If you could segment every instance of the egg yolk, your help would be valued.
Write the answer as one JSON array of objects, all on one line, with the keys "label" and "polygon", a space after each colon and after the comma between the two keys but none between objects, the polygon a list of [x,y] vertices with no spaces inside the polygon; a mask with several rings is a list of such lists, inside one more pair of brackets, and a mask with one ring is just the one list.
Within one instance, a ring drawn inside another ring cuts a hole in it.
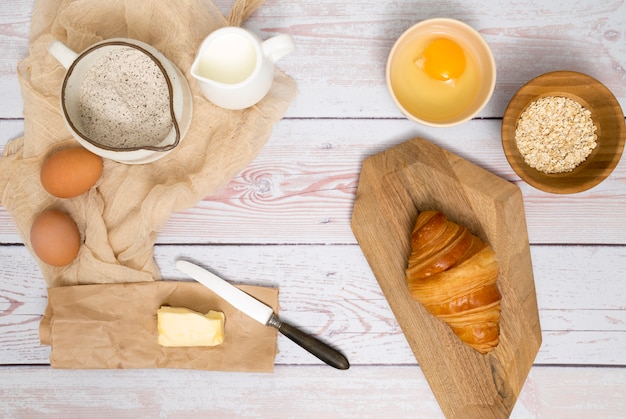
[{"label": "egg yolk", "polygon": [[446,38],[441,38],[433,41],[425,48],[423,55],[423,68],[426,74],[430,77],[437,80],[446,81],[460,77],[464,72],[466,65],[466,58],[463,49],[455,42]]}]

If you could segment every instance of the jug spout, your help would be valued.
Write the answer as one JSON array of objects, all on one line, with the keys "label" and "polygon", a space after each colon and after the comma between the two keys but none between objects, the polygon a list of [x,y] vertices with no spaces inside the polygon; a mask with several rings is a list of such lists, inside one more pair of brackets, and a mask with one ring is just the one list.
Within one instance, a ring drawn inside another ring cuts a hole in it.
[{"label": "jug spout", "polygon": [[56,40],[49,45],[48,50],[51,54],[53,56],[67,69],[71,66],[78,56],[79,55],[61,42]]},{"label": "jug spout", "polygon": [[295,49],[295,44],[293,39],[291,35],[287,34],[281,34],[268,39],[262,43],[262,48],[264,53],[271,61],[275,63],[282,58],[291,52]]}]

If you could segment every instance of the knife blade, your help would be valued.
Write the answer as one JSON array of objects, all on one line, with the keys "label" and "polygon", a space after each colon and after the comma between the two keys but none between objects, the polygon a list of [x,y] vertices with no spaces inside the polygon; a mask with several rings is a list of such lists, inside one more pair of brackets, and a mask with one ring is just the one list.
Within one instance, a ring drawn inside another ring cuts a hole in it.
[{"label": "knife blade", "polygon": [[178,269],[203,285],[228,302],[234,307],[264,325],[273,327],[294,342],[327,364],[335,368],[344,370],[349,368],[349,362],[344,355],[320,340],[280,320],[271,307],[265,304],[211,272],[195,264],[185,260],[177,260],[175,265]]}]

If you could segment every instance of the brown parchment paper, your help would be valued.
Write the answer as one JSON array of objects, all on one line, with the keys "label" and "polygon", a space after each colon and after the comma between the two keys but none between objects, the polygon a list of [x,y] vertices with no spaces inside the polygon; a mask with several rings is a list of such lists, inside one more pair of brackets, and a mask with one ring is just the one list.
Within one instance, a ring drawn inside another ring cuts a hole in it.
[{"label": "brown parchment paper", "polygon": [[[180,281],[154,281],[138,283],[81,285],[50,288],[48,309],[40,325],[40,336],[42,343],[51,345],[51,366],[57,368],[87,369],[118,368],[182,368],[227,371],[254,372],[272,372],[276,353],[277,332],[274,328],[262,325],[236,309],[199,283]],[[214,309],[225,313],[225,341],[216,347],[193,347],[175,348],[158,346],[157,309],[163,305],[188,308],[203,313]],[[241,285],[240,288],[278,311],[278,290],[274,288]]]},{"label": "brown parchment paper", "polygon": [[[77,222],[83,241],[77,260],[65,267],[55,268],[38,261],[47,285],[51,287],[91,283],[124,283],[162,279],[153,257],[153,247],[159,230],[173,212],[191,207],[204,197],[216,193],[255,157],[269,138],[273,125],[281,119],[295,96],[296,86],[292,79],[277,69],[273,86],[269,93],[258,105],[242,111],[225,110],[213,105],[203,97],[189,70],[201,41],[215,29],[228,25],[239,25],[264,2],[253,0],[236,0],[227,20],[210,0],[36,0],[32,18],[29,54],[18,66],[18,76],[24,103],[24,136],[8,143],[0,163],[0,202],[10,214],[26,246],[30,249],[29,231],[35,217],[45,209],[56,208],[69,214]],[[105,159],[103,174],[94,188],[79,197],[68,199],[54,198],[42,188],[39,178],[40,167],[45,158],[55,149],[78,144],[71,136],[62,119],[59,96],[65,69],[47,51],[49,44],[57,38],[78,53],[98,41],[113,37],[128,37],[146,42],[159,50],[184,72],[192,90],[194,110],[190,130],[179,146],[165,157],[153,163],[141,165],[125,165]]]}]

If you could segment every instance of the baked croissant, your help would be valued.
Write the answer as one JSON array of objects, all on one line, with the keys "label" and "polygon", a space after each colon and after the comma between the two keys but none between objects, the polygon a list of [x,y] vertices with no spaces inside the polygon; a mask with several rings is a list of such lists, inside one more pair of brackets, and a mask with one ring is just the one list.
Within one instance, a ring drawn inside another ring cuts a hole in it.
[{"label": "baked croissant", "polygon": [[419,214],[411,236],[411,251],[406,272],[406,279],[410,293],[414,300],[422,304],[428,312],[446,322],[462,341],[483,354],[493,350],[499,343],[500,294],[496,282],[498,275],[498,263],[494,252],[488,245],[472,234],[464,227],[447,220],[443,212],[425,211]]}]

